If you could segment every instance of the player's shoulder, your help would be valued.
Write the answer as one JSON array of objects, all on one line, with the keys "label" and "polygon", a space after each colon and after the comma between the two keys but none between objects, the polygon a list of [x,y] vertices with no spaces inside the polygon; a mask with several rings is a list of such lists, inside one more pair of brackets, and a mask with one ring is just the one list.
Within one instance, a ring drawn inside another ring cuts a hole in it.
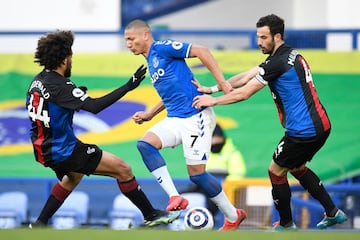
[{"label": "player's shoulder", "polygon": [[283,65],[287,65],[287,64],[290,60],[291,59],[295,59],[297,54],[298,54],[296,50],[290,46],[285,44],[283,44],[277,49],[274,55],[270,56],[266,59],[265,64],[269,66],[275,66],[277,67]]},{"label": "player's shoulder", "polygon": [[72,89],[76,88],[76,85],[70,79],[60,75],[54,72],[52,72],[48,74],[49,75],[45,78],[44,82],[49,91],[53,94],[59,93],[63,93],[63,91],[67,92],[68,91],[72,91]]},{"label": "player's shoulder", "polygon": [[32,82],[37,84],[41,84],[40,83],[45,86],[52,85],[58,82],[56,78],[58,77],[55,75],[50,71],[43,70],[34,77]]},{"label": "player's shoulder", "polygon": [[191,45],[190,43],[187,43],[175,40],[170,39],[166,39],[168,40],[156,41],[152,47],[158,50],[159,49],[166,49],[168,48],[178,50],[184,47]]}]

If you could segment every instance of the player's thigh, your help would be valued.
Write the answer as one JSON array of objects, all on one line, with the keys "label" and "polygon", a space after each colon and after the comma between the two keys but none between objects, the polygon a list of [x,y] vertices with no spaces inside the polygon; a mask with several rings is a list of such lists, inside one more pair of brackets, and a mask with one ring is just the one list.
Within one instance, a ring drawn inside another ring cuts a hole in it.
[{"label": "player's thigh", "polygon": [[160,139],[161,143],[161,148],[175,147],[176,146],[182,143],[181,134],[182,129],[181,124],[181,119],[177,118],[165,118],[156,124],[147,131],[153,133]]},{"label": "player's thigh", "polygon": [[283,167],[279,165],[273,160],[272,160],[269,166],[269,171],[277,176],[285,176],[289,170],[288,168],[284,167]]},{"label": "player's thigh", "polygon": [[303,165],[310,161],[316,153],[321,147],[324,143],[326,139],[326,136],[313,137],[309,138],[298,138],[292,137],[285,135],[281,140],[273,154],[273,158],[274,162],[280,166],[290,169],[298,168]]},{"label": "player's thigh", "polygon": [[120,180],[127,180],[131,178],[133,174],[132,175],[132,170],[130,165],[120,158],[113,154],[105,151],[103,151],[102,157],[95,171],[95,174],[100,175],[108,175],[116,178]]},{"label": "player's thigh", "polygon": [[71,191],[79,184],[84,175],[85,174],[74,172],[69,172],[62,178],[61,183],[62,187],[63,187],[68,190]]},{"label": "player's thigh", "polygon": [[54,165],[50,166],[56,174],[57,178],[61,181],[65,175],[71,172],[75,172],[87,175],[93,174],[99,163],[101,159],[102,155],[102,151],[97,145],[93,144],[87,144],[80,142],[78,142],[75,147],[75,148],[69,158],[62,162]]},{"label": "player's thigh", "polygon": [[184,155],[186,159],[187,165],[196,165],[205,164],[210,154],[212,134],[216,123],[214,113],[211,107],[189,118],[184,120],[182,127],[182,135]]},{"label": "player's thigh", "polygon": [[270,171],[274,172],[273,173],[281,171],[281,168],[285,168],[290,169],[294,168],[297,166],[302,164],[304,160],[301,158],[299,158],[299,149],[302,153],[302,150],[298,144],[291,138],[287,135],[286,135],[282,137],[282,138],[279,142],[273,154],[273,160],[270,166]]}]

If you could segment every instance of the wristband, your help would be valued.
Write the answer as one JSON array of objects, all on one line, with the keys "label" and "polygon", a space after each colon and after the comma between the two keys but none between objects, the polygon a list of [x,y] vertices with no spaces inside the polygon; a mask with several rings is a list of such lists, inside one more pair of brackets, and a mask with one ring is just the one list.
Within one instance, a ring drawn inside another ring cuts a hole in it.
[{"label": "wristband", "polygon": [[215,86],[211,86],[210,89],[212,92],[213,93],[215,93],[219,91],[219,89],[217,85],[213,85]]}]

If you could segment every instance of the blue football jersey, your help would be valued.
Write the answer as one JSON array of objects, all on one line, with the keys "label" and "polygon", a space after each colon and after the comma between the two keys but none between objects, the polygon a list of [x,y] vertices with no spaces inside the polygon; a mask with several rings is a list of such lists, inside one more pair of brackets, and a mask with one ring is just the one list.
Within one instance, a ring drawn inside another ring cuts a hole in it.
[{"label": "blue football jersey", "polygon": [[260,66],[260,71],[257,77],[258,80],[263,81],[269,85],[271,93],[277,107],[280,121],[282,125],[290,136],[297,137],[312,137],[330,129],[331,125],[325,109],[321,103],[316,92],[309,66],[303,57],[295,50],[289,46],[284,44],[278,48],[274,55],[268,57]]},{"label": "blue football jersey", "polygon": [[198,92],[196,86],[190,81],[194,80],[194,76],[186,62],[185,59],[189,57],[191,47],[191,43],[186,43],[170,40],[166,40],[162,41],[157,41],[153,43],[149,51],[147,58],[148,67],[152,83],[162,100],[167,110],[168,117],[177,117],[184,118],[189,117],[200,112],[196,108],[192,107],[193,99],[196,95],[200,95],[203,93]]}]

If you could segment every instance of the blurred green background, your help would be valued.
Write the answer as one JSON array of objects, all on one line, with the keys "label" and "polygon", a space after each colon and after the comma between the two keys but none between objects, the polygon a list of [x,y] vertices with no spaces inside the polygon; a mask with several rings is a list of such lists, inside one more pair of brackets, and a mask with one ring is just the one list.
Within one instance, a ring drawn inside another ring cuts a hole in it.
[{"label": "blurred green background", "polygon": [[[318,94],[330,117],[333,128],[330,137],[324,146],[309,165],[315,170],[324,181],[334,181],[360,174],[360,120],[360,67],[360,52],[331,52],[308,50],[301,51],[310,65]],[[247,177],[267,178],[267,168],[272,156],[273,151],[284,132],[279,122],[276,109],[268,89],[266,88],[247,101],[230,105],[214,107],[218,121],[224,126],[227,136],[231,138],[244,156],[247,166]],[[141,64],[145,63],[143,58],[129,53],[103,54],[75,54],[73,60],[72,80],[78,85],[86,85],[89,90],[89,95],[96,96],[103,94],[123,84],[136,69]],[[98,144],[105,150],[112,152],[119,156],[131,164],[136,177],[152,177],[145,167],[136,148],[136,142],[149,127],[165,115],[161,114],[150,122],[140,126],[133,123],[129,120],[122,123],[109,131],[98,134],[88,133],[78,137],[84,141]],[[42,69],[33,63],[33,56],[29,54],[0,54],[0,87],[2,91],[0,98],[0,112],[24,105],[26,91],[34,75]],[[53,177],[52,171],[44,168],[35,162],[30,144],[2,144],[0,148],[0,177]],[[267,57],[257,51],[213,51],[214,55],[227,77],[257,65]],[[187,177],[181,146],[174,149],[166,149],[162,150],[170,171],[173,177],[182,178]],[[140,87],[121,100],[140,102],[149,108],[159,100],[147,77]],[[203,84],[209,86],[215,83],[211,75],[201,65],[196,59],[188,59],[189,64],[194,71],[196,78]],[[0,115],[0,120],[5,117]]]}]

